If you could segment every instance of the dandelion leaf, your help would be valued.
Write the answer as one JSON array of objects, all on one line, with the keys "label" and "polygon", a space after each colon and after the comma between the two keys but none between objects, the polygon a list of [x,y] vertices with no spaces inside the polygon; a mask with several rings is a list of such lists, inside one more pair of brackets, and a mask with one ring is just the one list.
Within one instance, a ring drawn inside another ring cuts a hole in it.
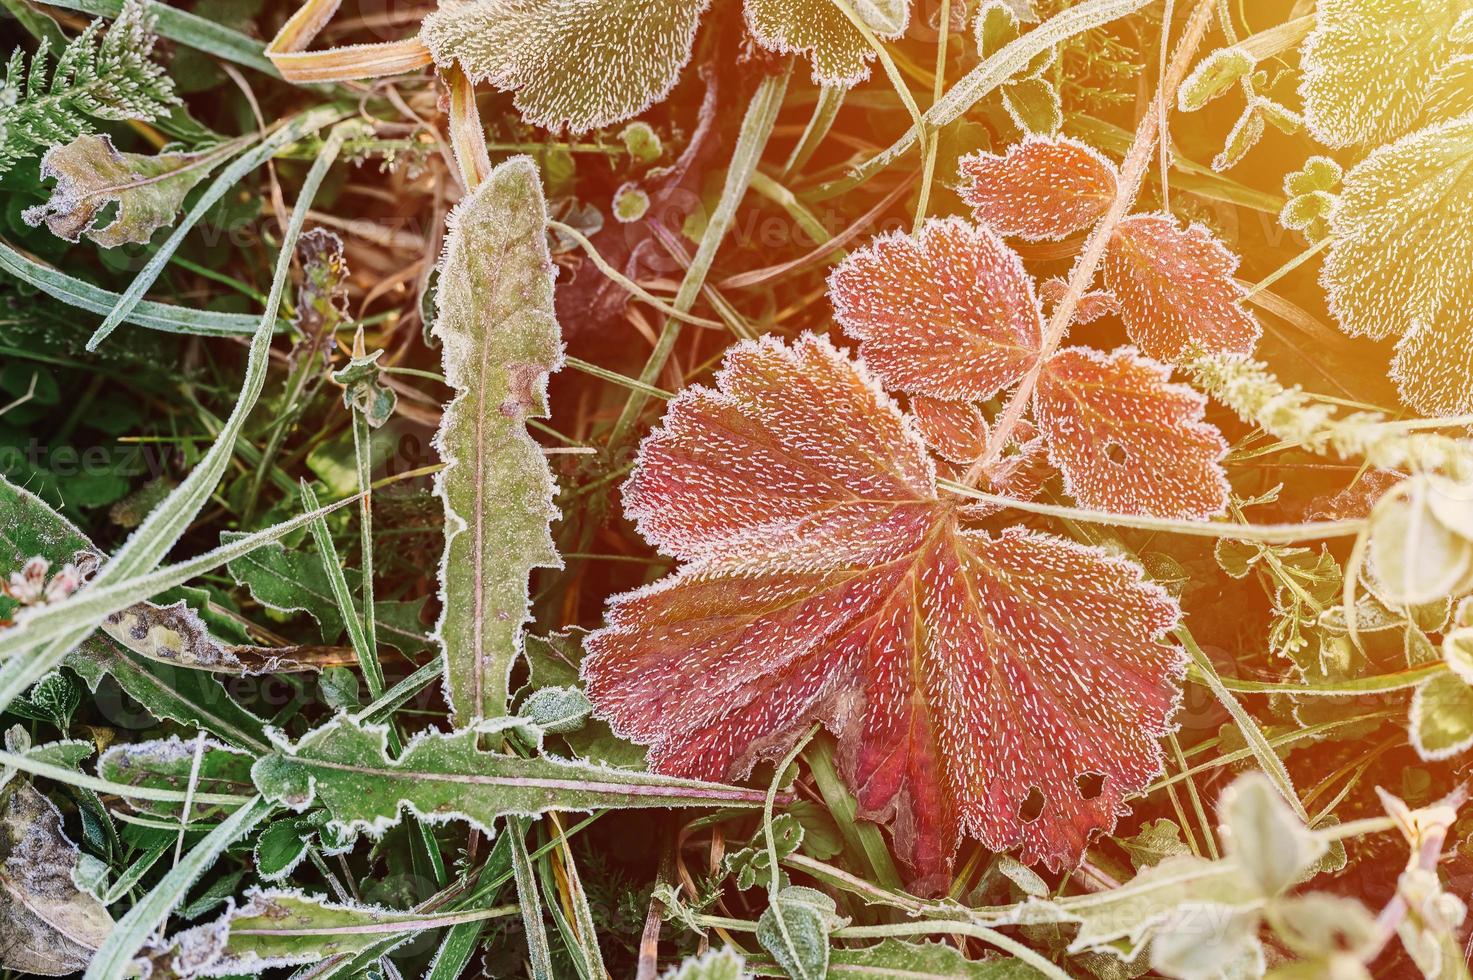
[{"label": "dandelion leaf", "polygon": [[458,65],[474,81],[488,81],[502,90],[514,92],[514,104],[527,122],[556,131],[566,128],[576,133],[617,123],[641,112],[669,93],[689,57],[699,18],[710,0],[447,0],[424,19],[420,35],[438,66]]},{"label": "dandelion leaf", "polygon": [[837,321],[857,340],[866,363],[893,389],[945,399],[985,399],[1022,378],[1037,358],[1042,339],[1042,315],[1030,281],[1017,256],[992,231],[954,219],[928,221],[917,235],[890,234],[853,253],[830,275],[829,290]]},{"label": "dandelion leaf", "polygon": [[[25,210],[24,219],[33,226],[44,221],[52,233],[74,243],[84,234],[99,246],[112,247],[127,243],[146,244],[157,229],[171,224],[183,204],[185,195],[209,173],[209,163],[221,157],[214,151],[158,153],[154,155],[118,152],[108,135],[84,135],[48,151],[41,161],[41,176],[57,180],[47,203]],[[99,227],[98,221],[109,204],[117,204],[115,216]]]},{"label": "dandelion leaf", "polygon": [[1050,458],[1063,474],[1066,491],[1085,507],[1117,512],[1175,518],[1204,518],[1221,513],[1227,504],[1228,485],[1220,462],[1228,446],[1216,427],[1204,422],[1205,397],[1188,386],[1169,383],[1169,368],[1126,347],[1107,355],[1089,348],[1075,347],[1058,352],[1046,365],[1038,386],[1037,417],[1050,446]]},{"label": "dandelion leaf", "polygon": [[552,502],[553,480],[539,447],[526,430],[526,419],[545,416],[547,375],[562,364],[561,334],[553,312],[554,270],[547,247],[545,204],[536,167],[529,157],[515,157],[495,168],[480,187],[451,214],[433,331],[443,346],[444,374],[457,393],[446,409],[434,443],[447,464],[434,483],[445,509],[446,539],[440,569],[443,608],[436,632],[444,652],[448,695],[458,722],[505,713],[510,670],[522,650],[522,629],[528,618],[530,570],[561,565],[547,525],[558,514]]},{"label": "dandelion leaf", "polygon": [[[251,754],[207,738],[202,745],[172,736],[166,738],[110,746],[97,760],[98,776],[119,785],[187,792],[191,784],[198,793],[248,795],[253,792],[250,773],[254,758]],[[135,798],[122,791],[121,798],[139,812],[176,820],[182,815],[182,804]],[[190,820],[214,820],[228,816],[229,808],[196,800],[190,810]],[[200,765],[194,766],[197,751]]]},{"label": "dandelion leaf", "polygon": [[364,831],[376,838],[400,822],[405,809],[432,823],[463,819],[490,835],[496,817],[508,815],[536,815],[550,810],[579,811],[613,808],[696,806],[761,806],[762,792],[666,775],[622,770],[545,755],[527,757],[484,750],[479,743],[513,731],[536,732],[535,726],[509,718],[498,724],[485,722],[447,734],[431,729],[418,734],[396,755],[390,754],[387,728],[340,715],[291,744],[277,738],[274,751],[254,764],[251,776],[261,794],[299,812],[314,804],[326,807],[332,818],[331,826],[343,832]]},{"label": "dandelion leaf", "polygon": [[[819,720],[839,736],[841,768],[864,816],[887,823],[917,890],[943,887],[964,834],[995,850],[1020,847],[1023,860],[1061,868],[1076,862],[1092,833],[1112,829],[1128,798],[1162,769],[1158,738],[1170,729],[1184,664],[1178,650],[1155,641],[1180,617],[1176,604],[1132,563],[1054,536],[1012,528],[998,536],[959,529],[956,503],[938,499],[932,466],[911,423],[880,390],[867,370],[821,338],[805,335],[790,346],[768,338],[733,347],[713,389],[690,387],[672,402],[663,425],[646,440],[624,494],[626,510],[646,539],[684,563],[673,575],[610,601],[605,627],[589,636],[582,670],[595,711],[622,736],[649,745],[654,771],[713,780],[747,773],[759,758],[778,756],[800,729]],[[1086,795],[1081,776],[1099,774],[1099,792]],[[1042,800],[1036,815],[1022,813],[1029,800]]]},{"label": "dandelion leaf", "polygon": [[1441,72],[1459,51],[1452,29],[1468,7],[1463,0],[1319,0],[1315,9],[1315,27],[1303,45],[1301,94],[1305,108],[1305,121],[1316,138],[1330,146],[1383,142],[1400,136],[1417,123],[1436,87]]},{"label": "dandelion leaf", "polygon": [[1416,410],[1431,414],[1457,414],[1473,410],[1473,375],[1467,372],[1473,327],[1473,281],[1466,273],[1473,256],[1473,225],[1465,218],[1473,209],[1473,116],[1467,116],[1413,133],[1375,151],[1345,174],[1343,188],[1329,214],[1331,241],[1322,275],[1331,310],[1346,333],[1376,338],[1401,337],[1392,371],[1404,400]]}]

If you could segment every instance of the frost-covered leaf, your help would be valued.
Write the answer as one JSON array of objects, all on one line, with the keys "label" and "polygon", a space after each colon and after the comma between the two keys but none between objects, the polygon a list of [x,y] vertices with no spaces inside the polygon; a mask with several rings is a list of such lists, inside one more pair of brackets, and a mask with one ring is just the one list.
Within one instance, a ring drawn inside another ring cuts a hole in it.
[{"label": "frost-covered leaf", "polygon": [[1326,844],[1314,836],[1287,804],[1265,775],[1250,773],[1239,778],[1224,791],[1219,799],[1217,811],[1227,856],[1238,863],[1263,896],[1270,897],[1278,895],[1302,877],[1326,852]]},{"label": "frost-covered leaf", "polygon": [[1255,980],[1263,976],[1266,966],[1265,951],[1258,937],[1259,917],[1256,911],[1240,911],[1210,903],[1181,905],[1154,927],[1150,948],[1149,962],[1152,969],[1160,974],[1180,980]]},{"label": "frost-covered leaf", "polygon": [[1027,135],[1052,136],[1059,132],[1063,122],[1061,102],[1057,88],[1047,79],[1038,77],[1015,80],[1004,85],[1000,91],[1004,107],[1016,126]]},{"label": "frost-covered leaf", "polygon": [[478,741],[522,723],[465,728],[446,734],[430,729],[411,740],[398,755],[390,755],[386,728],[338,716],[291,744],[277,737],[274,753],[257,761],[251,774],[260,793],[299,812],[314,802],[329,809],[336,829],[365,831],[376,837],[400,821],[405,808],[432,822],[465,819],[489,834],[496,817],[509,814],[534,815],[550,810],[586,810],[612,808],[684,806],[757,806],[764,800],[761,792],[687,779],[621,770],[544,755],[523,758],[480,749]]},{"label": "frost-covered leaf", "polygon": [[1038,384],[1036,409],[1039,426],[1049,441],[1050,458],[1064,476],[1066,491],[1085,507],[1117,512],[1177,518],[1204,518],[1224,511],[1229,488],[1220,462],[1228,446],[1216,427],[1203,421],[1205,398],[1189,386],[1169,383],[1170,368],[1125,347],[1107,355],[1089,348],[1073,347],[1060,351],[1047,362]]},{"label": "frost-covered leaf", "polygon": [[376,349],[371,354],[353,357],[347,366],[333,372],[331,376],[334,382],[344,387],[343,400],[348,409],[362,413],[364,419],[371,428],[379,428],[391,417],[397,403],[397,394],[382,382],[382,369],[376,364],[385,351]]},{"label": "frost-covered leaf", "polygon": [[981,153],[966,156],[958,163],[961,182],[958,191],[965,202],[972,207],[977,218],[1003,235],[1016,235],[1031,240],[1059,239],[1087,227],[1105,213],[1117,191],[1117,176],[1114,164],[1090,146],[1075,139],[1030,137],[1010,147],[1004,155]]},{"label": "frost-covered leaf", "polygon": [[838,915],[835,899],[815,889],[802,886],[787,886],[772,896],[770,904],[758,921],[756,938],[792,980],[822,980],[829,975],[830,950],[829,933],[849,921]]},{"label": "frost-covered leaf", "polygon": [[1183,228],[1174,217],[1161,213],[1132,215],[1119,223],[1102,262],[1105,285],[1116,298],[1129,336],[1149,356],[1172,362],[1196,351],[1250,355],[1262,331],[1259,323],[1241,304],[1244,290],[1233,277],[1239,261],[1208,229],[1198,223]]},{"label": "frost-covered leaf", "polygon": [[224,915],[215,921],[190,928],[170,938],[163,946],[144,951],[153,968],[152,977],[213,977],[258,974],[268,969],[315,963],[328,957],[379,946],[385,939],[407,940],[421,930],[440,928],[458,920],[454,913],[424,914],[364,904],[335,902],[293,891],[251,889],[239,907],[232,902]]},{"label": "frost-covered leaf", "polygon": [[1460,50],[1451,33],[1459,17],[1467,11],[1465,0],[1319,0],[1315,7],[1315,27],[1304,44],[1302,59],[1303,71],[1300,90],[1310,131],[1323,143],[1333,146],[1384,141],[1403,135],[1421,116],[1441,71]]},{"label": "frost-covered leaf", "polygon": [[975,404],[971,402],[951,401],[918,395],[910,398],[910,409],[916,420],[920,434],[927,445],[945,459],[959,463],[969,463],[979,457],[985,450],[990,430],[988,424]]},{"label": "frost-covered leaf", "polygon": [[[53,234],[75,243],[83,233],[99,246],[112,247],[127,243],[146,244],[157,229],[171,224],[183,204],[185,196],[223,156],[218,150],[158,153],[154,155],[118,152],[108,135],[82,135],[68,144],[52,147],[42,159],[40,176],[57,180],[47,203],[25,210],[24,220],[34,226],[44,221]],[[117,205],[115,215],[100,227],[96,223],[110,203]]]},{"label": "frost-covered leaf", "polygon": [[562,343],[553,310],[554,268],[545,236],[546,210],[537,167],[529,157],[514,157],[495,168],[480,187],[450,214],[433,333],[443,345],[444,374],[457,393],[445,411],[433,443],[448,465],[435,478],[435,488],[445,507],[446,541],[439,569],[443,608],[437,628],[445,659],[447,693],[458,722],[501,714],[506,708],[510,672],[522,649],[523,626],[528,617],[530,571],[561,565],[548,528],[557,511],[552,501],[553,479],[539,447],[526,430],[527,419],[547,416],[547,376],[562,365]]},{"label": "frost-covered leaf", "polygon": [[968,959],[954,946],[939,942],[906,942],[888,938],[879,944],[863,948],[840,948],[831,951],[828,977],[838,980],[848,977],[861,978],[880,976],[913,980],[1036,980],[1040,975],[1036,969],[1016,959],[996,958],[981,960]]},{"label": "frost-covered leaf", "polygon": [[1449,631],[1444,636],[1441,648],[1443,658],[1453,672],[1470,684],[1473,684],[1473,627],[1463,625]]},{"label": "frost-covered leaf", "polygon": [[1469,494],[1454,485],[1420,474],[1393,487],[1377,503],[1370,516],[1368,559],[1376,593],[1391,606],[1412,605],[1431,602],[1465,591],[1473,581],[1473,540],[1456,521],[1458,510],[1469,505]]},{"label": "frost-covered leaf", "polygon": [[93,896],[80,890],[72,877],[80,856],[79,848],[64,836],[60,811],[25,779],[11,779],[0,791],[0,967],[19,973],[59,976],[82,970],[114,925],[104,906]]},{"label": "frost-covered leaf", "polygon": [[[813,81],[821,85],[851,86],[869,76],[869,64],[874,58],[874,51],[837,5],[828,0],[745,0],[744,9],[747,28],[757,43],[774,52],[804,55],[811,61]],[[910,0],[856,0],[852,6],[879,38],[895,38],[904,32],[909,16]]]},{"label": "frost-covered leaf", "polygon": [[204,620],[183,601],[162,606],[147,602],[131,606],[109,617],[101,627],[107,635],[130,650],[158,663],[239,676],[317,670],[336,655],[325,649],[309,647],[267,647],[226,643],[213,636]]},{"label": "frost-covered leaf", "polygon": [[662,980],[743,980],[750,975],[745,968],[745,960],[728,946],[723,948],[710,950],[701,955],[688,957],[679,964],[662,974]]},{"label": "frost-covered leaf", "polygon": [[1181,112],[1195,112],[1225,92],[1240,79],[1252,73],[1258,63],[1252,54],[1240,47],[1231,46],[1215,50],[1201,60],[1182,82],[1177,92],[1177,105]]},{"label": "frost-covered leaf", "polygon": [[[186,792],[191,784],[191,774],[195,771],[196,742],[171,736],[165,739],[113,745],[100,756],[97,765],[98,776],[119,785]],[[250,795],[253,791],[250,773],[255,756],[207,738],[199,757],[200,763],[193,784],[196,793]],[[121,797],[136,811],[178,819],[182,811],[182,804],[134,798],[122,792]],[[231,808],[195,801],[190,810],[191,820],[217,819]]]},{"label": "frost-covered leaf", "polygon": [[[655,770],[712,779],[748,771],[758,758],[778,755],[793,734],[817,718],[838,734],[844,773],[863,814],[891,822],[897,850],[922,889],[942,883],[964,833],[997,851],[1021,845],[1023,860],[1061,868],[1075,861],[1093,831],[1112,827],[1125,799],[1161,769],[1157,737],[1169,729],[1182,669],[1180,652],[1155,641],[1178,620],[1176,605],[1133,564],[1063,539],[1013,528],[997,537],[958,529],[954,502],[938,500],[932,468],[910,425],[861,368],[822,339],[806,335],[790,347],[766,338],[731,350],[715,389],[689,388],[672,403],[663,426],[646,440],[624,494],[626,509],[647,540],[687,563],[672,577],[611,600],[605,628],[589,636],[583,671],[596,712],[624,736],[650,745]],[[1086,774],[1098,774],[1099,792],[1085,797]],[[1031,821],[1021,814],[1030,798],[1042,805]]]},{"label": "frost-covered leaf", "polygon": [[1392,371],[1404,400],[1418,411],[1452,415],[1473,410],[1473,345],[1473,282],[1464,272],[1473,258],[1473,225],[1463,218],[1473,207],[1473,115],[1416,132],[1374,152],[1349,171],[1329,216],[1331,243],[1322,274],[1331,310],[1346,333],[1376,338],[1401,337]]},{"label": "frost-covered leaf", "polygon": [[1473,685],[1455,673],[1448,672],[1435,675],[1418,687],[1413,697],[1409,718],[1409,726],[1412,744],[1423,758],[1430,761],[1449,758],[1473,747]]},{"label": "frost-covered leaf", "polygon": [[271,823],[259,833],[253,853],[257,872],[262,880],[270,882],[279,880],[290,874],[306,856],[311,836],[310,832],[304,833],[304,821],[280,820]]},{"label": "frost-covered leaf", "polygon": [[638,114],[668,94],[689,57],[698,22],[708,0],[446,0],[423,21],[420,35],[439,67],[457,64],[473,82],[488,81],[500,89],[515,93],[514,104],[527,122],[556,131],[566,127],[575,133],[613,124]]},{"label": "frost-covered leaf", "polygon": [[984,400],[1023,377],[1038,356],[1042,332],[1041,312],[1030,281],[1017,256],[991,231],[954,219],[927,221],[917,236],[896,233],[877,238],[867,247],[851,254],[829,277],[829,290],[837,321],[858,341],[866,363],[890,388],[945,399]]}]

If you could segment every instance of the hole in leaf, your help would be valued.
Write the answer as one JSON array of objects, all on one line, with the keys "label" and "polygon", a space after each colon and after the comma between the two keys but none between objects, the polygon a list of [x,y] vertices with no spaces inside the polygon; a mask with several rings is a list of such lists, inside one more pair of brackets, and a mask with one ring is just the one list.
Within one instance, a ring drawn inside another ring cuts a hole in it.
[{"label": "hole in leaf", "polygon": [[1124,465],[1126,461],[1126,453],[1123,447],[1118,443],[1111,442],[1106,445],[1105,449],[1105,453],[1108,459],[1117,465]]},{"label": "hole in leaf", "polygon": [[1086,772],[1076,776],[1076,784],[1082,799],[1087,800],[1096,799],[1103,791],[1105,775],[1095,772]]},{"label": "hole in leaf", "polygon": [[1039,787],[1034,786],[1019,807],[1018,814],[1020,819],[1026,823],[1031,823],[1040,817],[1045,803],[1045,799]]}]

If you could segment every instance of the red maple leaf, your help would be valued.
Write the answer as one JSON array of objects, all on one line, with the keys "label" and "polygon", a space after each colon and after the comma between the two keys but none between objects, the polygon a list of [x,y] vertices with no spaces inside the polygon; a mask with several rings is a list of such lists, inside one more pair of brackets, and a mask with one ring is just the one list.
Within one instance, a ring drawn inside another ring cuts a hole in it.
[{"label": "red maple leaf", "polygon": [[973,836],[992,850],[1021,847],[1021,859],[1059,869],[1076,862],[1092,833],[1112,829],[1125,801],[1163,769],[1158,739],[1170,730],[1185,665],[1179,649],[1156,641],[1180,618],[1176,603],[1129,561],[1054,536],[1013,528],[996,536],[963,527],[958,500],[938,498],[933,465],[909,420],[862,367],[822,339],[806,335],[790,346],[767,337],[732,348],[713,388],[690,387],[671,402],[663,424],[646,439],[625,492],[626,510],[648,540],[685,563],[665,580],[611,600],[605,627],[589,636],[583,675],[596,710],[622,736],[651,746],[649,761],[657,771],[703,777],[741,778],[759,758],[778,757],[801,729],[818,719],[837,735],[841,767],[863,815],[886,822],[919,891],[944,887],[962,836]]},{"label": "red maple leaf", "polygon": [[[926,223],[915,237],[891,235],[851,254],[829,277],[830,292],[838,323],[860,341],[860,353],[888,388],[911,394],[923,436],[941,456],[961,463],[983,455],[970,448],[964,410],[1021,380],[1041,355],[1042,317],[1032,282],[1017,255],[990,231],[951,219]],[[1043,365],[1034,401],[1035,416],[1049,448],[1048,458],[1063,471],[1067,491],[1085,506],[1114,512],[1195,519],[1224,511],[1228,488],[1220,463],[1227,447],[1215,429],[1203,421],[1205,401],[1186,387],[1168,383],[1169,368],[1133,352],[1094,362],[1078,349],[1053,354]],[[1039,481],[998,490],[1016,496],[1036,492]],[[985,473],[996,489],[1008,483],[994,461],[994,472]],[[917,398],[957,402],[950,413]],[[985,427],[976,438],[987,444]]]},{"label": "red maple leaf", "polygon": [[[1202,225],[1182,226],[1172,215],[1157,213],[1126,216],[1114,229],[1102,263],[1102,277],[1132,340],[1149,356],[1174,361],[1194,352],[1250,354],[1262,332],[1259,323],[1240,305],[1245,292],[1233,276],[1239,260]],[[1005,155],[973,154],[960,161],[961,195],[979,219],[1000,233],[1032,240],[1059,239],[1089,226],[1105,213],[1117,192],[1118,176],[1114,165],[1089,145],[1069,138],[1032,137],[1009,148]],[[1077,313],[1075,322],[1084,322],[1104,311],[1097,301]]]}]

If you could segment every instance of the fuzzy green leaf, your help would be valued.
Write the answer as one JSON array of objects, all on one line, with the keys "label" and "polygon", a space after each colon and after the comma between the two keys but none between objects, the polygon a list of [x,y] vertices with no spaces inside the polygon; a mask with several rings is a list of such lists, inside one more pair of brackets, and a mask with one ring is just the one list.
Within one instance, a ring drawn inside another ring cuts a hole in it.
[{"label": "fuzzy green leaf", "polygon": [[515,157],[498,166],[478,189],[450,215],[433,332],[443,346],[444,374],[457,393],[446,409],[434,443],[447,465],[436,477],[435,488],[445,507],[446,539],[440,570],[443,610],[436,630],[444,651],[448,695],[458,723],[505,713],[510,671],[522,651],[523,627],[528,619],[530,571],[561,565],[548,528],[555,515],[552,476],[539,447],[527,432],[526,419],[546,416],[547,375],[562,365],[561,335],[553,311],[554,274],[545,232],[546,209],[537,169],[530,157]]},{"label": "fuzzy green leaf", "polygon": [[745,962],[741,956],[728,947],[717,950],[710,950],[699,956],[687,957],[682,963],[663,974],[662,980],[741,980],[748,975],[745,969]]},{"label": "fuzzy green leaf", "polygon": [[911,980],[1032,980],[1040,976],[1037,970],[1019,960],[1002,958],[983,960],[968,959],[954,946],[937,942],[916,943],[887,939],[879,944],[861,949],[836,949],[831,952],[828,976],[832,980],[848,977],[886,976]]},{"label": "fuzzy green leaf", "polygon": [[1473,747],[1473,686],[1456,674],[1450,672],[1439,674],[1426,681],[1415,691],[1410,712],[1410,728],[1412,744],[1423,758],[1430,761],[1450,758]]},{"label": "fuzzy green leaf", "polygon": [[[102,754],[97,763],[97,775],[116,784],[187,792],[195,769],[196,743],[172,736],[166,739],[114,745]],[[200,762],[193,783],[195,793],[249,795],[253,792],[250,771],[255,756],[207,738],[199,755]],[[162,817],[178,819],[182,814],[182,804],[138,799],[122,793],[122,797],[136,810]],[[190,820],[218,819],[228,811],[220,807],[195,801],[190,810]]]},{"label": "fuzzy green leaf", "polygon": [[821,980],[828,975],[831,955],[829,933],[848,921],[838,915],[834,900],[826,894],[805,886],[788,886],[771,896],[771,903],[759,919],[756,938],[793,980]]},{"label": "fuzzy green leaf", "polygon": [[565,126],[575,133],[613,124],[638,114],[668,93],[689,57],[698,21],[709,0],[446,0],[422,22],[421,37],[439,66],[457,64],[474,81],[486,81],[515,94],[514,104],[527,122],[557,131]]}]

